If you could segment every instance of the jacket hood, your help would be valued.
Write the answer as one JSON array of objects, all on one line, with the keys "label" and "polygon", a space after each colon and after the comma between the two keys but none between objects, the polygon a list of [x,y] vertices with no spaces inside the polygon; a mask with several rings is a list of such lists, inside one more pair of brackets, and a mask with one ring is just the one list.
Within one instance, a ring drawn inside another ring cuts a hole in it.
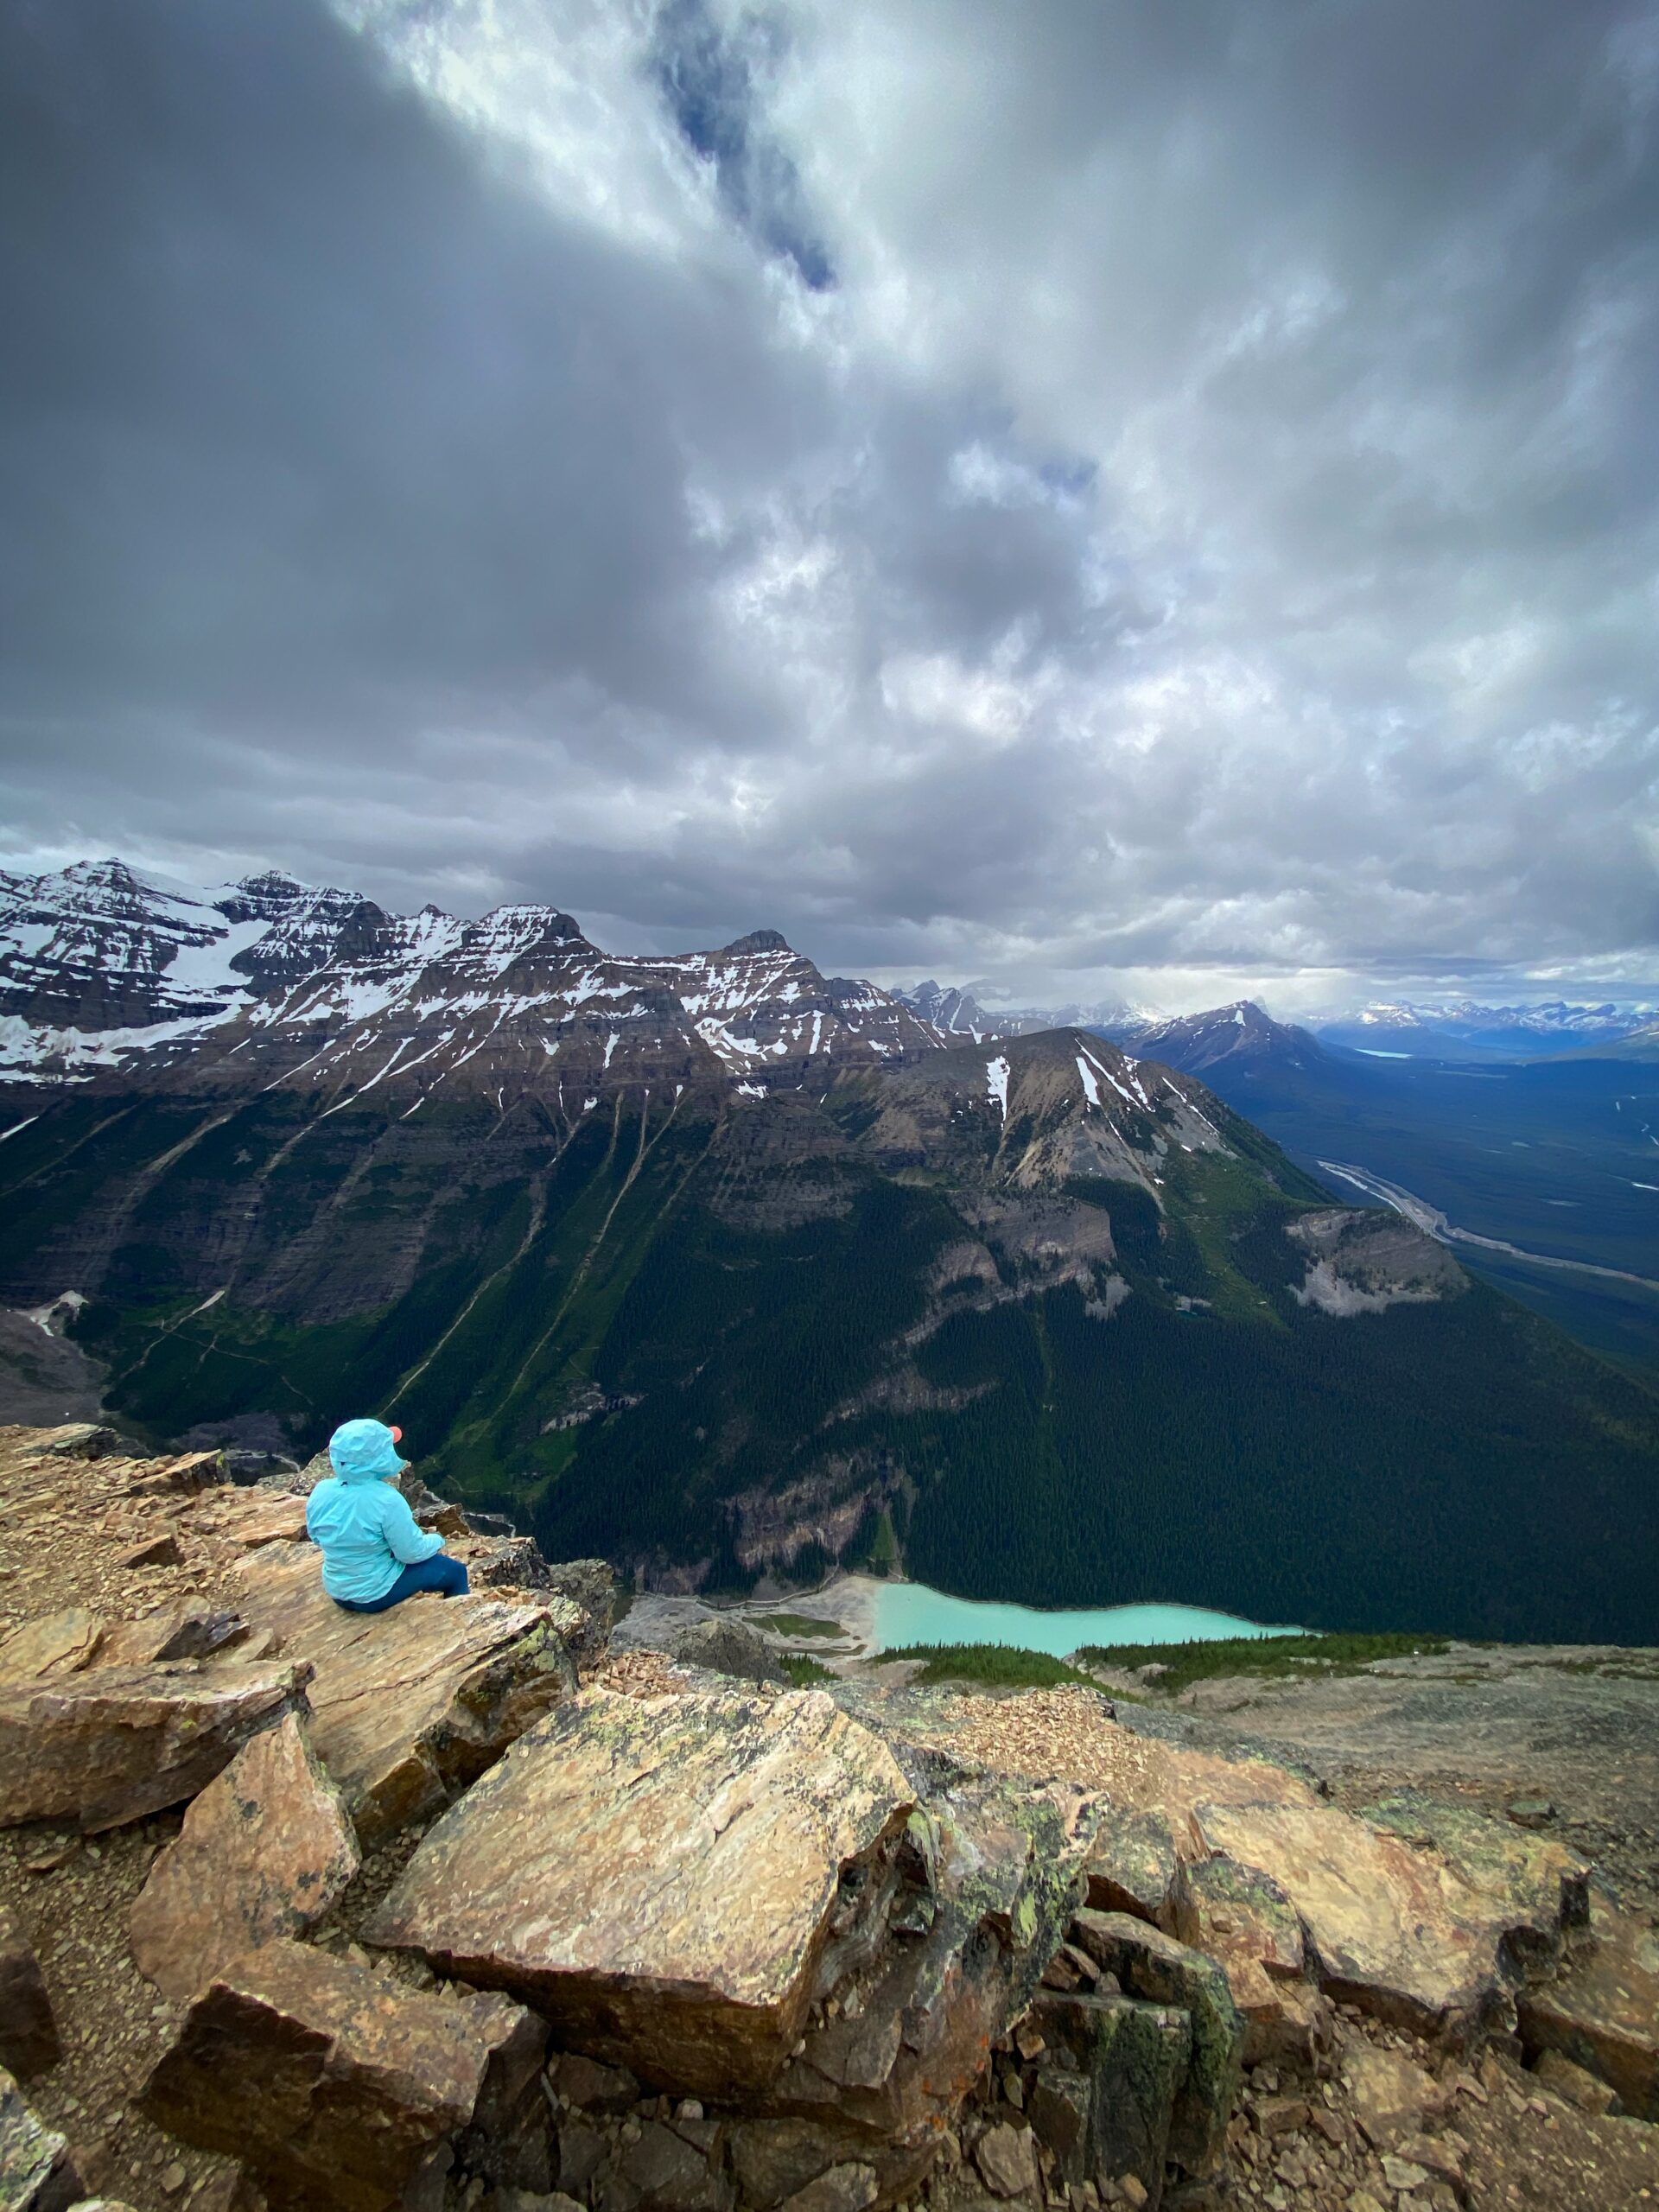
[{"label": "jacket hood", "polygon": [[328,1445],[329,1459],[339,1479],[346,1484],[365,1484],[397,1476],[404,1466],[389,1427],[375,1420],[365,1418],[346,1421],[333,1433]]}]

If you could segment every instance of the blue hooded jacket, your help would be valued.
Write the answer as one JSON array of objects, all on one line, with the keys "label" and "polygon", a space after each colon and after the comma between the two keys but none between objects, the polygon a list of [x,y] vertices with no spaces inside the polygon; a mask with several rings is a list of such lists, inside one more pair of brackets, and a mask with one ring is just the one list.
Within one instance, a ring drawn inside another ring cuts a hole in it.
[{"label": "blue hooded jacket", "polygon": [[443,1548],[442,1536],[422,1530],[394,1482],[406,1464],[399,1457],[390,1428],[378,1421],[361,1419],[346,1422],[332,1435],[327,1450],[335,1475],[321,1482],[311,1494],[307,1509],[307,1531],[323,1552],[322,1584],[332,1598],[362,1605],[385,1596],[404,1567],[430,1558]]}]

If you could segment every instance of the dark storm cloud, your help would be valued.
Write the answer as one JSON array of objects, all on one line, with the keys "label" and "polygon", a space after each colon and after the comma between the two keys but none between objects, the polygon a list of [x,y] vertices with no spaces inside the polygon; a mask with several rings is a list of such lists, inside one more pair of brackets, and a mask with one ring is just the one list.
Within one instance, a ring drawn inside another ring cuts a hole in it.
[{"label": "dark storm cloud", "polygon": [[1105,968],[1199,997],[1230,976],[1330,997],[1333,975],[1649,974],[1659,928],[1659,10],[1632,0],[1159,9],[1125,5],[590,0],[19,0],[0,20],[0,741],[7,757],[0,838],[17,856],[118,849],[202,876],[267,859],[408,901],[543,895],[659,944],[775,922],[835,966],[988,972],[1027,989]]}]

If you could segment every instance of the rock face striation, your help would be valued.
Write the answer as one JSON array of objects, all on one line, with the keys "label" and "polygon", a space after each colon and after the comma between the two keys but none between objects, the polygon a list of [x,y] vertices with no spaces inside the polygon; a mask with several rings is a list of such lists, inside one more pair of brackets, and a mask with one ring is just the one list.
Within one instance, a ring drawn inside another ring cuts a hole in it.
[{"label": "rock face striation", "polygon": [[653,2082],[712,2098],[764,2084],[779,2069],[804,2026],[822,1955],[833,1937],[851,1938],[913,1807],[906,1780],[887,1748],[819,1691],[760,1700],[721,1694],[646,1702],[594,1688],[552,1713],[432,1830],[367,1930],[377,1943],[418,1948],[444,1972],[531,1999],[569,2042]]}]

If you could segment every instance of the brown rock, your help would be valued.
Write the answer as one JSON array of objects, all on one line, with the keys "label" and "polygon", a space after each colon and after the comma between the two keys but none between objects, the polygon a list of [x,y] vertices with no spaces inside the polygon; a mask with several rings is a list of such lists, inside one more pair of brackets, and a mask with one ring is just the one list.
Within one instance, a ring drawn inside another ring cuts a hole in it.
[{"label": "brown rock", "polygon": [[130,1497],[194,1497],[205,1490],[228,1487],[230,1478],[222,1450],[213,1450],[151,1459],[111,1459],[100,1466],[100,1474]]},{"label": "brown rock", "polygon": [[39,1960],[23,1929],[9,1912],[0,1910],[0,2065],[21,2081],[55,2065],[61,2055],[60,2039]]},{"label": "brown rock", "polygon": [[1245,2024],[1244,2063],[1309,2063],[1325,2008],[1315,1992],[1302,1980],[1306,1962],[1300,1918],[1281,1885],[1259,1870],[1218,1853],[1187,1867],[1173,1910],[1174,1931],[1183,1942],[1219,1961]]},{"label": "brown rock", "polygon": [[98,1651],[96,1663],[101,1666],[139,1666],[205,1658],[245,1638],[246,1624],[238,1615],[196,1599],[162,1609],[141,1619],[118,1624],[106,1636]]},{"label": "brown rock", "polygon": [[553,1605],[512,1603],[484,1594],[453,1599],[416,1599],[378,1615],[356,1615],[335,1605],[321,1589],[318,1554],[307,1546],[260,1553],[242,1569],[246,1595],[241,1608],[253,1632],[275,1634],[284,1653],[303,1656],[315,1669],[308,1688],[311,1741],[327,1771],[341,1789],[361,1842],[368,1849],[411,1821],[429,1816],[486,1770],[516,1738],[575,1688],[575,1672]]},{"label": "brown rock", "polygon": [[563,2095],[574,2106],[609,2113],[626,2111],[638,2100],[641,2091],[636,2077],[625,2069],[607,2066],[580,2053],[566,2052],[556,2055],[548,2064],[549,2079],[556,2094]]},{"label": "brown rock", "polygon": [[982,2179],[994,2194],[1002,2197],[1036,2196],[1039,2188],[1039,2176],[1034,2141],[1029,2130],[1004,2124],[989,2128],[974,2148],[974,2159]]},{"label": "brown rock", "polygon": [[526,1590],[548,1587],[547,1566],[533,1538],[519,1535],[480,1537],[468,1536],[452,1545],[456,1555],[467,1563],[471,1586],[475,1589],[506,1587]]},{"label": "brown rock", "polygon": [[72,2152],[62,2135],[47,2127],[25,2102],[12,2075],[0,2068],[0,2205],[7,2212],[66,2212],[86,2194]]},{"label": "brown rock", "polygon": [[25,1682],[79,1671],[89,1664],[105,1640],[105,1624],[84,1608],[72,1608],[27,1623],[0,1640],[0,1682]]},{"label": "brown rock", "polygon": [[239,1491],[226,1500],[214,1516],[215,1532],[226,1535],[246,1549],[257,1550],[274,1543],[299,1543],[307,1540],[306,1502],[303,1498],[263,1495]]},{"label": "brown rock", "polygon": [[1283,2134],[1295,2134],[1309,2126],[1312,2116],[1310,2106],[1304,2099],[1287,2095],[1264,2097],[1257,2101],[1255,2109],[1256,2122],[1260,2133],[1269,2138]]},{"label": "brown rock", "polygon": [[266,2212],[266,2198],[242,2166],[233,2164],[220,2168],[194,2190],[190,2199],[190,2212]]},{"label": "brown rock", "polygon": [[129,1923],[133,1957],[141,1969],[169,1999],[192,1996],[226,1961],[278,1936],[297,1936],[327,1912],[352,1880],[360,1864],[356,1839],[338,1790],[321,1770],[298,1715],[291,1713],[248,1742],[191,1803],[178,1838],[160,1853],[133,1905]]},{"label": "brown rock", "polygon": [[183,1564],[183,1553],[175,1533],[169,1530],[154,1536],[123,1558],[120,1563],[124,1568],[131,1569],[156,1567],[178,1567]]},{"label": "brown rock", "polygon": [[1462,2139],[1453,2134],[1432,2135],[1419,2133],[1402,2138],[1397,2145],[1398,2156],[1423,2169],[1432,2177],[1435,2177],[1460,2190],[1464,2183],[1467,2147]]},{"label": "brown rock", "polygon": [[1553,2048],[1541,2051],[1535,2069],[1538,2080],[1562,2100],[1592,2116],[1606,2114],[1620,2101],[1611,2086]]},{"label": "brown rock", "polygon": [[193,2001],[173,2044],[151,2074],[139,2100],[145,2114],[184,2141],[238,2157],[253,2174],[278,2212],[315,2212],[319,2206],[340,2206],[346,2212],[388,2212],[437,2145],[468,2124],[485,2089],[492,2050],[467,2005],[450,1999],[394,1988],[368,1968],[279,1939],[234,1962]]},{"label": "brown rock", "polygon": [[594,1688],[553,1712],[435,1827],[369,1925],[370,1941],[423,1950],[442,1970],[531,1999],[563,2040],[675,2089],[715,2097],[766,2082],[804,2024],[817,1954],[829,1934],[845,1870],[902,1826],[912,1808],[908,1784],[887,1749],[818,1691],[768,1699],[721,1693],[645,1702]]},{"label": "brown rock", "polygon": [[769,2120],[740,2120],[731,2123],[728,2139],[732,2166],[743,2202],[765,2212],[801,2192],[839,2158],[841,2148],[836,2133],[816,2119],[781,2117]]},{"label": "brown rock", "polygon": [[1554,1982],[1524,1989],[1517,2004],[1519,2033],[1529,2057],[1552,2049],[1611,2086],[1628,2113],[1647,2120],[1659,2120],[1659,1932],[1597,1898],[1592,1918],[1593,1939],[1574,1955]]},{"label": "brown rock", "polygon": [[1424,2130],[1425,2120],[1444,2111],[1446,2096],[1433,2078],[1401,2054],[1357,2042],[1345,2053],[1342,2069],[1349,2088],[1353,2115],[1369,2141],[1379,2152]]},{"label": "brown rock", "polygon": [[303,1673],[292,1666],[266,1666],[206,1674],[189,1668],[98,1669],[31,1685],[0,1685],[0,1769],[8,1779],[0,1826],[73,1815],[87,1834],[123,1824],[192,1797],[224,1767],[248,1738],[289,1712],[303,1708]]}]

